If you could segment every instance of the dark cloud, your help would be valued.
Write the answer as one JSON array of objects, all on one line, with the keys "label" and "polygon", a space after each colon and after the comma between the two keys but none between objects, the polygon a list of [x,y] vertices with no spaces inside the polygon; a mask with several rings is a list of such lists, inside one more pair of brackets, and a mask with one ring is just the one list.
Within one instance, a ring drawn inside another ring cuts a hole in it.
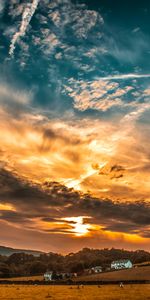
[{"label": "dark cloud", "polygon": [[[55,142],[58,141],[64,146],[67,145],[77,146],[83,143],[80,138],[75,136],[71,136],[63,129],[64,130],[60,129],[55,130],[51,128],[44,128],[44,127],[41,129],[42,133],[43,141],[41,145],[40,146],[40,151],[45,152],[46,152],[55,147]],[[38,127],[37,130],[39,130]]]},{"label": "dark cloud", "polygon": [[143,230],[145,231],[141,232],[141,235],[146,238],[150,239],[150,230]]},{"label": "dark cloud", "polygon": [[[91,220],[85,218],[84,223],[97,224],[103,226],[104,230],[133,233],[137,232],[141,235],[144,236],[148,235],[145,230],[150,224],[150,205],[144,201],[138,202],[130,202],[126,203],[122,202],[114,202],[110,199],[100,199],[93,197],[89,194],[83,194],[68,188],[67,187],[56,182],[46,182],[41,186],[30,183],[20,179],[20,178],[6,170],[1,169],[0,174],[0,200],[2,204],[10,204],[14,207],[16,211],[9,211],[1,210],[1,219],[14,223],[27,223],[30,227],[30,223],[33,219],[38,221],[39,219],[45,223],[58,223],[62,217],[91,216]],[[50,231],[59,231],[59,228],[50,228]],[[66,230],[61,227],[61,231]],[[65,221],[66,224],[65,229],[68,222]]]},{"label": "dark cloud", "polygon": [[29,216],[23,213],[19,212],[12,211],[10,210],[6,211],[4,210],[0,210],[0,215],[1,213],[0,219],[3,220],[13,223],[20,224],[24,223],[28,224],[26,223],[30,222]]},{"label": "dark cloud", "polygon": [[139,227],[139,226],[133,223],[129,223],[120,221],[117,222],[117,220],[115,221],[114,219],[114,223],[113,221],[112,223],[110,219],[110,225],[107,226],[103,228],[103,230],[110,231],[119,232],[123,232],[128,233],[128,232],[132,233],[136,233],[138,231]]},{"label": "dark cloud", "polygon": [[110,176],[111,179],[118,179],[123,177],[126,170],[123,166],[115,164],[113,165],[107,165],[100,169],[99,174],[102,175],[106,175]]}]

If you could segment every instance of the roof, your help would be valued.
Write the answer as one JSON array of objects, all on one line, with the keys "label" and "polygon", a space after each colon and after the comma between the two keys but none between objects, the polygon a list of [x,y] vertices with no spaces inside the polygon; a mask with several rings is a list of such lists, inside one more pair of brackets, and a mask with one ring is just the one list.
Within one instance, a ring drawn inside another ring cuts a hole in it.
[{"label": "roof", "polygon": [[112,261],[112,264],[117,263],[123,263],[132,262],[128,259],[119,259],[121,260]]}]

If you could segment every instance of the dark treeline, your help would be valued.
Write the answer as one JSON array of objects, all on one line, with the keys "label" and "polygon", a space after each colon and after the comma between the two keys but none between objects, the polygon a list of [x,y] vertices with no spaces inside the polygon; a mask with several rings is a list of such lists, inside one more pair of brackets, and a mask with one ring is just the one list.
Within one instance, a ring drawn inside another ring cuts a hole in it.
[{"label": "dark treeline", "polygon": [[18,276],[29,276],[42,274],[48,270],[55,272],[67,272],[72,273],[76,272],[78,273],[83,271],[83,270],[91,267],[100,265],[104,269],[110,266],[110,264],[113,260],[124,259],[130,259],[134,265],[135,264],[150,261],[150,253],[142,250],[134,251],[128,251],[121,249],[104,249],[100,250],[84,248],[84,249],[76,253],[71,253],[65,256],[59,254],[51,253],[45,254],[41,254],[38,256],[34,256],[30,254],[20,253],[15,253],[10,256],[0,256],[0,277],[2,278]]}]

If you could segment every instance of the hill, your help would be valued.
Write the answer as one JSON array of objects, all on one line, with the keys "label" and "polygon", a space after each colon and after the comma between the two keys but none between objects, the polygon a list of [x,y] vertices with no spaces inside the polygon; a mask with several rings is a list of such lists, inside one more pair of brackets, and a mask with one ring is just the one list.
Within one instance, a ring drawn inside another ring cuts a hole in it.
[{"label": "hill", "polygon": [[5,247],[0,247],[0,277],[3,278],[14,277],[29,276],[33,276],[42,274],[48,270],[55,272],[76,273],[83,274],[85,269],[91,268],[95,266],[101,266],[103,271],[107,270],[110,266],[113,260],[123,259],[127,259],[131,260],[134,265],[139,264],[150,261],[150,253],[142,250],[133,251],[129,251],[122,249],[93,249],[85,248],[80,251],[76,253],[71,253],[65,256],[55,253],[42,253],[38,251],[20,249],[16,249]]},{"label": "hill", "polygon": [[97,274],[88,275],[84,276],[81,276],[75,280],[77,281],[81,280],[82,281],[105,281],[103,282],[112,281],[124,281],[122,282],[128,281],[132,281],[138,280],[136,281],[150,280],[150,266],[145,266],[147,267],[142,267],[123,270],[114,271]]},{"label": "hill", "polygon": [[[124,282],[129,281],[149,281],[150,279],[150,266],[145,267],[135,268],[130,269],[107,272],[99,274],[95,274],[89,275],[80,276],[74,279],[74,281],[78,282],[83,281],[88,282],[93,281],[98,282],[96,281],[105,282],[116,282],[120,281]],[[0,281],[6,280],[15,282],[15,281],[19,282],[20,281],[43,281],[43,275],[38,276],[19,277],[7,278],[0,278]]]},{"label": "hill", "polygon": [[29,254],[36,256],[38,256],[44,252],[37,251],[35,250],[19,249],[12,248],[10,247],[0,246],[0,255],[5,256],[9,256],[15,253],[25,253],[31,255]]}]

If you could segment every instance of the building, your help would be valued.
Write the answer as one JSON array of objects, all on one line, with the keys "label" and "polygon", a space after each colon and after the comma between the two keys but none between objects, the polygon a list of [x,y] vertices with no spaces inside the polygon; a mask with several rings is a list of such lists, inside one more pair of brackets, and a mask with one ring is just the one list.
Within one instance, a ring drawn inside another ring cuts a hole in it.
[{"label": "building", "polygon": [[123,259],[121,260],[113,261],[111,264],[111,269],[119,270],[120,269],[128,269],[133,267],[131,266],[133,266],[131,261],[127,259]]},{"label": "building", "polygon": [[60,280],[70,279],[74,277],[77,277],[77,274],[75,273],[71,273],[59,272],[47,271],[44,275],[44,280],[46,281],[50,281],[55,280],[53,281]]},{"label": "building", "polygon": [[86,269],[85,268],[84,273],[88,275],[91,274],[97,274],[102,272],[102,267],[100,266],[95,266],[97,267],[92,267],[88,269]]},{"label": "building", "polygon": [[92,267],[91,269],[93,272],[94,273],[101,273],[102,271],[102,267],[100,266],[94,266],[96,267]]},{"label": "building", "polygon": [[46,271],[48,272],[44,273],[44,280],[47,281],[51,281],[52,279],[53,272],[51,271]]},{"label": "building", "polygon": [[56,280],[63,280],[72,278],[74,276],[70,273],[62,272],[56,272],[55,279]]}]

